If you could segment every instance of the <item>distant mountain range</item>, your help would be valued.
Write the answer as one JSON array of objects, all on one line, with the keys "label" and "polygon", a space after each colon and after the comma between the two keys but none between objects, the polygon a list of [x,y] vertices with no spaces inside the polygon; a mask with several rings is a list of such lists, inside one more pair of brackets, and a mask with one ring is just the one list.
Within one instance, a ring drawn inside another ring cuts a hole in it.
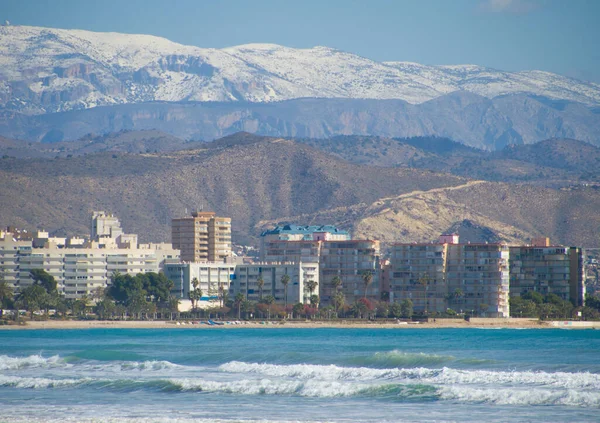
[{"label": "distant mountain range", "polygon": [[222,49],[211,49],[180,45],[160,37],[19,26],[1,26],[0,31],[0,135],[30,141],[52,142],[78,139],[89,133],[102,134],[123,130],[156,129],[184,139],[212,140],[241,130],[278,137],[326,138],[337,135],[374,135],[388,137],[441,136],[484,149],[500,149],[509,144],[527,144],[550,138],[572,138],[600,145],[600,85],[540,71],[506,72],[473,65],[429,66],[404,62],[379,62],[325,47],[298,49],[269,44],[252,44]]}]

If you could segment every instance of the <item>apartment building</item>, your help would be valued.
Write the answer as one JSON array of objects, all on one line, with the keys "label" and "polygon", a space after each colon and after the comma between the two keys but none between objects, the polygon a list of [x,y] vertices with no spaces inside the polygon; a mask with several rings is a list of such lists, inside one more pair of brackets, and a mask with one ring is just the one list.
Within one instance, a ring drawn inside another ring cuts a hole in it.
[{"label": "apartment building", "polygon": [[344,293],[346,303],[350,304],[365,296],[365,288],[363,277],[364,272],[370,272],[373,277],[371,284],[366,288],[366,297],[371,300],[380,300],[380,268],[379,264],[380,252],[380,241],[366,240],[347,240],[345,241],[322,241],[320,255],[320,290],[321,302],[330,304],[335,293],[331,285],[332,279],[337,276],[341,279],[342,283],[340,290]]},{"label": "apartment building", "polygon": [[439,243],[397,244],[392,247],[390,285],[390,296],[392,301],[400,301],[407,298],[412,300],[415,312],[442,312],[449,308],[456,311],[480,314],[490,317],[509,317],[509,247],[502,244],[460,244],[457,236],[442,236]]},{"label": "apartment building", "polygon": [[309,225],[305,226],[295,225],[280,225],[271,230],[265,231],[261,234],[261,243],[260,248],[261,254],[260,259],[264,261],[269,260],[268,255],[273,246],[279,245],[275,241],[312,241],[316,242],[321,241],[342,241],[351,239],[350,234],[346,231],[331,225]]},{"label": "apartment building", "polygon": [[223,217],[217,217],[214,212],[193,212],[191,216],[187,217],[172,219],[172,242],[173,248],[181,251],[181,260],[188,262],[223,262],[229,257],[231,257],[231,218]]},{"label": "apartment building", "polygon": [[447,283],[449,299],[449,307],[455,310],[483,315],[487,317],[509,317],[509,246],[502,244],[449,244],[448,248],[447,263]]},{"label": "apartment building", "polygon": [[202,302],[218,302],[221,292],[229,292],[231,283],[235,276],[235,265],[224,263],[207,263],[169,263],[165,265],[164,270],[166,277],[173,281],[174,285],[172,293],[176,298],[185,299],[189,299],[189,292],[194,289],[193,284],[195,278],[198,282],[198,287],[202,292]]},{"label": "apartment building", "polygon": [[266,263],[244,264],[204,263],[179,263],[165,265],[165,275],[174,282],[173,296],[183,299],[189,298],[189,293],[193,289],[193,282],[196,278],[203,293],[199,307],[213,306],[217,305],[220,290],[227,292],[233,299],[239,292],[248,300],[258,302],[261,298],[261,290],[258,285],[259,278],[263,278],[262,297],[272,295],[277,303],[282,304],[286,303],[285,288],[281,282],[282,275],[288,275],[290,279],[287,288],[287,304],[301,303],[310,303],[310,293],[305,286],[308,281],[319,282],[319,270],[318,263]]},{"label": "apartment building", "polygon": [[390,271],[390,301],[412,299],[414,310],[432,312],[444,312],[448,308],[447,303],[448,289],[446,283],[446,271],[448,248],[448,244],[396,244],[391,248]]},{"label": "apartment building", "polygon": [[320,258],[322,241],[306,240],[308,241],[299,240],[293,241],[277,240],[263,241],[263,246],[262,255],[267,262],[319,262]]},{"label": "apartment building", "polygon": [[534,291],[544,295],[555,294],[564,300],[571,301],[574,305],[582,306],[585,296],[585,278],[584,253],[582,249],[575,247],[551,246],[549,241],[542,244],[536,243],[538,245],[510,247],[510,296],[520,296],[530,291]]},{"label": "apartment building", "polygon": [[[319,264],[315,262],[306,263],[302,262],[286,262],[282,263],[260,263],[248,265],[237,265],[233,282],[230,289],[230,294],[234,296],[241,292],[247,300],[260,301],[261,291],[257,283],[260,277],[265,282],[261,292],[263,297],[270,295],[274,297],[276,302],[280,304],[310,303],[310,293],[307,287],[307,281],[314,281],[319,285]],[[286,288],[282,283],[283,275],[288,275],[287,299],[285,295]]]},{"label": "apartment building", "polygon": [[59,290],[69,299],[78,299],[85,295],[90,296],[99,288],[105,288],[109,283],[113,272],[135,275],[141,273],[161,271],[165,263],[179,262],[179,251],[173,249],[170,244],[162,243],[137,244],[137,235],[124,235],[117,218],[102,212],[94,212],[94,218],[103,219],[107,216],[111,218],[110,229],[102,230],[102,224],[92,225],[93,240],[82,242],[80,238],[49,238],[47,232],[39,231],[27,240],[15,240],[14,235],[8,232],[2,232],[0,240],[0,270],[4,273],[5,279],[19,290],[34,283],[29,274],[34,269],[43,269],[55,278]]}]

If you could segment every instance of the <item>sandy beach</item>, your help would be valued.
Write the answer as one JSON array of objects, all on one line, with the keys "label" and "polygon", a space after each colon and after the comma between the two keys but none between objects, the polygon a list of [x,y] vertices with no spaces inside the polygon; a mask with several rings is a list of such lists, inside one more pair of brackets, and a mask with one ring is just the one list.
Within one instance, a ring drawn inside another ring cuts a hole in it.
[{"label": "sandy beach", "polygon": [[29,321],[24,325],[14,325],[0,326],[0,330],[73,329],[109,328],[122,329],[179,329],[186,328],[203,329],[224,328],[228,329],[247,328],[356,328],[382,329],[445,328],[547,328],[557,327],[549,322],[541,322],[536,319],[491,319],[479,318],[468,321],[457,319],[439,319],[427,323],[405,322],[358,322],[353,320],[311,321],[296,321],[261,323],[261,321],[243,322],[239,324],[227,324],[220,326],[193,323],[189,320],[171,321],[90,321],[66,320]]}]

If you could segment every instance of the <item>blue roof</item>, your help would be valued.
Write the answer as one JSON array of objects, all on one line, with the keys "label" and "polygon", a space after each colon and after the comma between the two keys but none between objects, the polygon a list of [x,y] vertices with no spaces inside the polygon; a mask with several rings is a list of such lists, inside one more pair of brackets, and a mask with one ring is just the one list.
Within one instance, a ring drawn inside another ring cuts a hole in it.
[{"label": "blue roof", "polygon": [[261,235],[262,236],[277,234],[306,234],[304,235],[312,234],[316,232],[326,232],[331,233],[349,235],[348,231],[342,230],[332,225],[305,225],[305,226],[286,224],[288,225],[277,226],[271,230],[264,231]]}]

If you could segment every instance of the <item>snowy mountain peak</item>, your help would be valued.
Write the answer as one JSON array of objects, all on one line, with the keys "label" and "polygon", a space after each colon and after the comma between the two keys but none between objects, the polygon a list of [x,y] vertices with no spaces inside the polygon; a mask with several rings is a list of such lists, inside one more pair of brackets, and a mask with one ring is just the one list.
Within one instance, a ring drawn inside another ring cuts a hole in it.
[{"label": "snowy mountain peak", "polygon": [[378,62],[349,53],[322,46],[300,49],[265,43],[248,44],[220,49],[186,46],[156,36],[97,32],[21,26],[1,26],[0,31],[0,108],[34,114],[93,107],[101,105],[155,101],[235,101],[268,102],[305,97],[399,99],[416,105],[455,91],[466,91],[490,98],[511,94],[526,94],[578,102],[588,105],[600,106],[600,86],[541,71],[505,72],[474,65],[429,66],[408,62]]}]

